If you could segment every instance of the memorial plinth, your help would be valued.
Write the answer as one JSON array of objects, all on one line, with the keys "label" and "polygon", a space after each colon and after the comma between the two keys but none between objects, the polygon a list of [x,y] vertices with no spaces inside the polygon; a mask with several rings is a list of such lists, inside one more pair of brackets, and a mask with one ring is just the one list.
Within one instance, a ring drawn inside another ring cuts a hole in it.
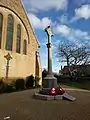
[{"label": "memorial plinth", "polygon": [[47,46],[48,52],[48,73],[46,77],[44,78],[43,83],[43,87],[39,92],[34,94],[34,97],[38,99],[45,100],[61,100],[65,98],[70,100],[73,101],[76,99],[73,97],[72,97],[65,92],[62,88],[57,85],[57,80],[54,76],[52,70],[52,48],[51,37],[53,36],[50,26],[48,26],[45,30],[46,34],[47,32],[48,40]]}]

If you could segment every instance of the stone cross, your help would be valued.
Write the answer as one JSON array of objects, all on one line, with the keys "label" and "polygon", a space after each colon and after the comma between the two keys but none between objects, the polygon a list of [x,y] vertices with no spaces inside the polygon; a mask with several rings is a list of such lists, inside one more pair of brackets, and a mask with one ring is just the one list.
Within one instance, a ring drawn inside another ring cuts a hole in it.
[{"label": "stone cross", "polygon": [[45,90],[50,90],[52,88],[56,88],[57,86],[57,80],[54,76],[52,70],[52,47],[51,38],[53,35],[52,31],[51,30],[50,26],[48,26],[45,30],[46,34],[47,32],[48,40],[47,46],[48,50],[48,73],[46,77],[44,78],[43,83],[43,92],[47,91]]},{"label": "stone cross", "polygon": [[49,25],[45,30],[46,34],[47,32],[48,37],[48,41],[47,45],[48,51],[48,73],[51,74],[52,74],[52,49],[51,38],[53,35],[52,31],[51,30],[51,29]]},{"label": "stone cross", "polygon": [[53,35],[52,31],[51,30],[50,26],[48,26],[45,30],[46,34],[47,32],[48,38],[48,43],[51,43],[51,38]]},{"label": "stone cross", "polygon": [[12,58],[9,52],[8,54],[3,57],[5,57],[7,61],[6,70],[6,81],[8,78],[9,66],[9,62]]}]

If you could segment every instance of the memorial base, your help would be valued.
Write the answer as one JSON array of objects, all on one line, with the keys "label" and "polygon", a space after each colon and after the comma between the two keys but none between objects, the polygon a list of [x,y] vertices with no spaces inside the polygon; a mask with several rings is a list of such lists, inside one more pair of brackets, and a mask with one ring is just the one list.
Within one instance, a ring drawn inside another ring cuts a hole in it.
[{"label": "memorial base", "polygon": [[43,80],[43,88],[56,88],[57,86],[57,79],[52,75],[54,74],[48,74]]},{"label": "memorial base", "polygon": [[76,98],[72,96],[65,92],[60,95],[60,94],[53,95],[55,94],[51,95],[50,94],[50,89],[48,88],[43,88],[43,89],[38,92],[39,93],[34,93],[34,98],[42,100],[65,100],[74,101]]},{"label": "memorial base", "polygon": [[38,93],[34,93],[34,98],[41,100],[48,100],[46,101],[55,100],[62,100],[75,101],[76,98],[70,95],[65,92],[63,95],[55,95],[57,96],[46,95]]},{"label": "memorial base", "polygon": [[52,75],[54,74],[49,74],[44,78],[43,83],[43,87],[38,93],[34,93],[34,98],[42,100],[64,100],[65,99],[70,101],[74,101],[76,98],[66,93],[64,89],[63,89],[59,86],[57,84],[57,79]]}]

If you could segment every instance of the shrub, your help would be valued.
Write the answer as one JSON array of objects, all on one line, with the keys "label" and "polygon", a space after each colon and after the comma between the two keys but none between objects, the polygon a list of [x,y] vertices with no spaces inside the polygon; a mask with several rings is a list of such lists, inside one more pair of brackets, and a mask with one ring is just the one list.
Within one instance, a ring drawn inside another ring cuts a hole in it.
[{"label": "shrub", "polygon": [[44,79],[47,75],[48,73],[46,69],[45,68],[42,72],[42,79]]},{"label": "shrub", "polygon": [[39,87],[39,80],[40,80],[39,76],[35,76],[35,87]]},{"label": "shrub", "polygon": [[29,75],[26,79],[26,88],[30,88],[33,87],[34,83],[34,76],[32,74],[30,77]]},{"label": "shrub", "polygon": [[21,90],[25,89],[25,82],[23,78],[19,78],[21,79],[17,79],[15,82],[15,86],[16,90]]},{"label": "shrub", "polygon": [[2,81],[0,81],[0,93],[1,93],[5,92],[6,88],[6,84]]},{"label": "shrub", "polygon": [[10,84],[8,84],[7,83],[5,92],[10,93],[10,92],[14,92],[15,91],[15,87]]}]

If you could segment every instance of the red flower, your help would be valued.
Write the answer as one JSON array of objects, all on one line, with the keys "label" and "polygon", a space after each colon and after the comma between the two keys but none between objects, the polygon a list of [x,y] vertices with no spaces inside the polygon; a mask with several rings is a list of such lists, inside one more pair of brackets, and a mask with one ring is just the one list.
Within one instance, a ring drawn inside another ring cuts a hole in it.
[{"label": "red flower", "polygon": [[63,88],[59,87],[55,88],[51,88],[50,91],[50,95],[55,95],[53,96],[57,95],[61,95],[65,93],[65,90]]},{"label": "red flower", "polygon": [[55,88],[51,88],[50,91],[50,95],[56,95],[56,89]]},{"label": "red flower", "polygon": [[63,88],[59,87],[56,88],[57,94],[57,95],[61,95],[65,93],[65,90]]}]

